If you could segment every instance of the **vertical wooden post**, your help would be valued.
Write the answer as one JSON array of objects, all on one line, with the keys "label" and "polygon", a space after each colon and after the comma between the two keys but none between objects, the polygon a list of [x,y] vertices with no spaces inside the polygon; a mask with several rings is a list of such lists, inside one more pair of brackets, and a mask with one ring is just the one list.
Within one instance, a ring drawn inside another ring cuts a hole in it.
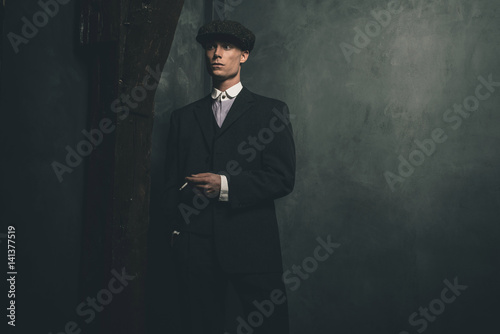
[{"label": "vertical wooden post", "polygon": [[87,163],[86,215],[84,226],[82,261],[82,297],[95,296],[99,290],[107,288],[113,269],[120,273],[124,270],[129,275],[135,276],[121,292],[113,296],[113,300],[97,318],[93,327],[103,333],[145,333],[145,306],[146,240],[149,216],[150,165],[154,97],[159,77],[168,56],[184,0],[81,0],[80,42],[84,46],[86,57],[92,62],[90,95],[91,105],[89,120],[89,130],[103,128],[103,121],[109,133],[105,134],[103,142],[95,148]]}]

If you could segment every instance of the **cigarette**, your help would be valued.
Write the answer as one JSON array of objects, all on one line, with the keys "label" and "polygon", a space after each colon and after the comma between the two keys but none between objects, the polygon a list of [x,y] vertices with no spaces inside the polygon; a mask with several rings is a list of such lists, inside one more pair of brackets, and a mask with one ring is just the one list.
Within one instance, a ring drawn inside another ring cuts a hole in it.
[{"label": "cigarette", "polygon": [[188,184],[188,182],[186,182],[185,184],[184,182],[184,186],[183,184],[181,188],[179,188],[179,191],[186,187]]}]

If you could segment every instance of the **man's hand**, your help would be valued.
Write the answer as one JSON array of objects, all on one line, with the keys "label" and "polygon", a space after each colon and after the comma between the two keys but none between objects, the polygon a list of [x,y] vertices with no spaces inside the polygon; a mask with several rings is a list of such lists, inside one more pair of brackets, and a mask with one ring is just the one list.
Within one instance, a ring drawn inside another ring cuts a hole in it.
[{"label": "man's hand", "polygon": [[219,174],[207,173],[201,173],[197,174],[194,174],[190,177],[185,178],[190,184],[194,186],[205,194],[208,198],[213,198],[219,195],[221,187],[221,177]]}]

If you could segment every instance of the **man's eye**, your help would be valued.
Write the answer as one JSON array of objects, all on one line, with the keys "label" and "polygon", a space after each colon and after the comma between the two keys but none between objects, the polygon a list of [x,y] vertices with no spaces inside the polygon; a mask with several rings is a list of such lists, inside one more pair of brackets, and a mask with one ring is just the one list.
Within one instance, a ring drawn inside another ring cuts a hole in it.
[{"label": "man's eye", "polygon": [[223,45],[224,49],[231,49],[232,45],[230,44],[225,44]]},{"label": "man's eye", "polygon": [[211,50],[214,49],[215,45],[211,44],[208,44],[206,47],[207,50]]}]

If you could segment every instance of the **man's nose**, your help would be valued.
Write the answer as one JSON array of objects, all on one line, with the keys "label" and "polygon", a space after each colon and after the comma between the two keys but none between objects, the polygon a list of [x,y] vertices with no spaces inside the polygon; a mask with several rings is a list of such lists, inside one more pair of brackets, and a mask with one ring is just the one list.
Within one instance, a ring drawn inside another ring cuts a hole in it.
[{"label": "man's nose", "polygon": [[217,46],[214,47],[214,52],[213,57],[214,59],[220,57],[220,51],[221,49]]}]

